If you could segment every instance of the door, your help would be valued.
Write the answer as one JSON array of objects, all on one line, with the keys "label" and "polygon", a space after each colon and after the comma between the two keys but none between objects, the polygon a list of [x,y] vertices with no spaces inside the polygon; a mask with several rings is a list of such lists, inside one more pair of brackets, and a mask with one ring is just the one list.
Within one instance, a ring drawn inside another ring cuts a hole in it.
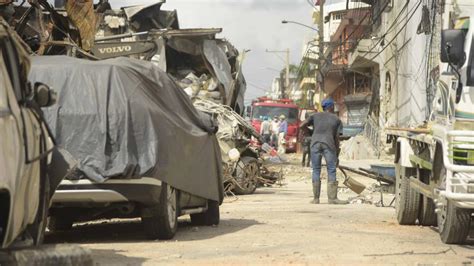
[{"label": "door", "polygon": [[40,152],[40,140],[41,128],[32,111],[20,105],[19,101],[24,97],[24,74],[19,63],[18,53],[10,39],[5,37],[0,39],[0,104],[0,148],[0,170],[0,188],[9,193],[10,197],[10,212],[8,224],[4,237],[4,244],[8,245],[18,237],[28,225],[34,221],[39,204],[40,178],[40,161],[28,163],[29,159],[37,157]]}]

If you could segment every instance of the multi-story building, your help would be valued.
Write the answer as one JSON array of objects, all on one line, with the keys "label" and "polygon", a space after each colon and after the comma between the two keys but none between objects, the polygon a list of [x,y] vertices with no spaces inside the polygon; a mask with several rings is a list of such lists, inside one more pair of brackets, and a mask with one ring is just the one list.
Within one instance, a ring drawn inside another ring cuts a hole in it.
[{"label": "multi-story building", "polygon": [[428,122],[433,112],[432,108],[438,79],[440,74],[440,36],[442,28],[450,28],[451,19],[461,7],[466,8],[473,5],[471,0],[396,1],[392,0],[362,0],[370,6],[371,18],[370,22],[371,26],[356,42],[354,48],[349,50],[347,59],[348,67],[355,71],[362,72],[371,77],[373,83],[371,87],[372,93],[370,109],[365,126],[365,133],[373,144],[374,148],[383,147],[384,129],[393,127],[406,128],[420,125]]}]

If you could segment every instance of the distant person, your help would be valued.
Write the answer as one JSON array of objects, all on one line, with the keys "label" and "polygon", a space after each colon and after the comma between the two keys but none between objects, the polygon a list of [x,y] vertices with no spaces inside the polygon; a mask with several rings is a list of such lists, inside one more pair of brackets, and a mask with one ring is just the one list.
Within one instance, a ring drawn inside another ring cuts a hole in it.
[{"label": "distant person", "polygon": [[334,113],[334,101],[330,98],[323,101],[322,105],[324,112],[314,114],[301,124],[300,128],[307,130],[309,126],[313,125],[313,131],[311,143],[311,158],[313,170],[312,176],[313,192],[314,198],[310,203],[319,204],[320,202],[321,178],[320,180],[322,156],[326,161],[328,176],[327,191],[329,204],[348,204],[348,201],[338,200],[337,195],[338,183],[336,177],[336,171],[339,153],[339,133],[342,128],[342,122]]},{"label": "distant person", "polygon": [[286,143],[285,138],[288,132],[288,123],[284,114],[280,116],[280,121],[278,133],[278,145],[279,153],[285,153],[285,147]]},{"label": "distant person", "polygon": [[273,117],[272,126],[272,130],[271,145],[276,149],[278,149],[278,135],[280,126],[280,122],[277,115]]},{"label": "distant person", "polygon": [[[309,126],[311,129],[303,129],[299,131],[299,141],[301,145],[302,151],[302,167],[308,167],[310,166],[311,158],[311,148],[312,130],[312,126]],[[305,119],[308,119],[313,113],[306,112],[305,117]]]},{"label": "distant person", "polygon": [[302,167],[308,167],[310,166],[311,156],[311,142],[312,138],[309,132],[304,132],[303,135],[301,142],[302,150]]},{"label": "distant person", "polygon": [[271,140],[272,132],[272,126],[270,117],[264,117],[260,129],[260,134],[262,135],[264,143],[270,144]]}]

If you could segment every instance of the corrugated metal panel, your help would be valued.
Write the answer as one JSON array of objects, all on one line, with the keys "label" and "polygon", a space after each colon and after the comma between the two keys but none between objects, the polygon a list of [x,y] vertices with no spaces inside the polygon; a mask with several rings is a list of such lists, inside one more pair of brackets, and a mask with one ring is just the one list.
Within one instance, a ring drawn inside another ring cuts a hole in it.
[{"label": "corrugated metal panel", "polygon": [[355,126],[362,126],[365,122],[366,121],[369,109],[369,104],[365,103],[363,104],[358,104],[347,106],[348,121],[348,125]]}]

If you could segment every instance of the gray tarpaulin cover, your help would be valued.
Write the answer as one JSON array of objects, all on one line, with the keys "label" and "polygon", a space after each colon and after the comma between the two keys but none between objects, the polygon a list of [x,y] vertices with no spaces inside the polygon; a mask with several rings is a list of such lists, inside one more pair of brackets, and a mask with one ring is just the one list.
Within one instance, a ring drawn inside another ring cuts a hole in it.
[{"label": "gray tarpaulin cover", "polygon": [[221,159],[218,143],[212,130],[192,104],[185,92],[175,84],[167,74],[151,63],[127,58],[120,58],[94,62],[62,56],[33,57],[30,81],[48,83],[58,94],[57,104],[44,110],[45,116],[57,141],[59,147],[69,152],[79,163],[78,167],[89,178],[97,182],[101,182],[110,177],[122,177],[132,169],[132,176],[143,176],[154,177],[165,182],[178,189],[205,198],[219,201],[223,198]]}]

